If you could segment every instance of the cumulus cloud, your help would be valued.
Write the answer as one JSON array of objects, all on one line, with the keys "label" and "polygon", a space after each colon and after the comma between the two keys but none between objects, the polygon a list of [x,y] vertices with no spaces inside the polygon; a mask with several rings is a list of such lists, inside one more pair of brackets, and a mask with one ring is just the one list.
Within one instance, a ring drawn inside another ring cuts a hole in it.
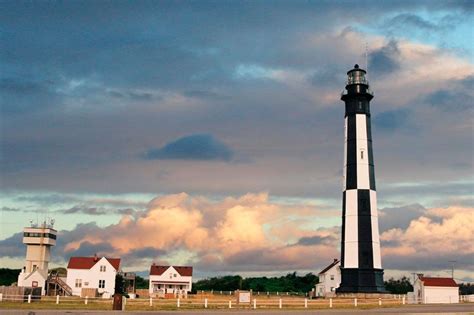
[{"label": "cumulus cloud", "polygon": [[436,208],[428,209],[426,213],[417,218],[412,220],[406,228],[393,228],[386,231],[381,234],[382,250],[384,261],[389,268],[407,268],[410,264],[412,269],[429,268],[442,268],[448,260],[458,260],[465,269],[473,270],[474,248],[472,241],[474,238],[474,232],[472,228],[474,225],[473,208],[453,207],[446,208]]},{"label": "cumulus cloud", "polygon": [[[224,271],[251,270],[259,271],[277,270],[310,269],[316,266],[321,267],[337,255],[339,239],[332,228],[322,228],[315,230],[309,225],[305,225],[309,218],[333,216],[333,211],[306,205],[280,204],[269,201],[269,196],[265,193],[244,195],[238,198],[228,197],[216,202],[203,197],[194,197],[182,193],[158,197],[150,201],[145,211],[131,215],[123,215],[119,222],[102,228],[93,223],[79,225],[71,231],[60,231],[58,238],[58,243],[54,250],[56,256],[67,258],[74,255],[91,255],[95,253],[112,256],[121,256],[127,259],[125,265],[144,269],[154,260],[171,263],[190,263],[206,270],[220,270]],[[21,232],[0,242],[0,247],[6,249],[7,256],[20,257],[24,254],[21,249]],[[285,234],[284,230],[292,231],[291,235]],[[245,257],[255,256],[251,262]],[[314,242],[318,238],[325,241]],[[254,253],[259,253],[257,258]],[[300,259],[304,257],[312,259]]]},{"label": "cumulus cloud", "polygon": [[151,160],[155,159],[196,160],[217,160],[230,161],[233,156],[233,151],[228,146],[211,135],[207,134],[197,134],[195,135],[185,136],[169,143],[158,149],[150,149],[145,155],[146,158]]}]

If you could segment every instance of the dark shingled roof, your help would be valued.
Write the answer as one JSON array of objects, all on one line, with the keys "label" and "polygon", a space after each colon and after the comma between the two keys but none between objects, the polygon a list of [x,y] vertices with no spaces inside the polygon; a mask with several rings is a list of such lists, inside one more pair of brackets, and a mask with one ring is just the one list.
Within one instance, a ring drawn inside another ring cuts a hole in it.
[{"label": "dark shingled roof", "polygon": [[334,266],[339,263],[339,260],[338,259],[334,259],[333,263],[332,263],[321,271],[321,272],[318,273],[321,274],[322,274],[326,272],[332,268]]},{"label": "dark shingled roof", "polygon": [[193,267],[187,266],[164,266],[152,265],[150,269],[150,275],[162,275],[165,271],[171,267],[172,267],[182,276],[192,276],[193,271]]}]

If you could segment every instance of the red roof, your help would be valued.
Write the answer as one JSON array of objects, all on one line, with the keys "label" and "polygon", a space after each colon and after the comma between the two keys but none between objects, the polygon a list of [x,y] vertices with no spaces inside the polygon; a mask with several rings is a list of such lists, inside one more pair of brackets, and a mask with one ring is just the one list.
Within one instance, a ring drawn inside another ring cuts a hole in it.
[{"label": "red roof", "polygon": [[161,275],[167,270],[171,267],[172,267],[182,276],[192,276],[193,268],[194,267],[186,266],[164,266],[152,265],[150,269],[150,275]]},{"label": "red roof", "polygon": [[423,277],[419,277],[419,279],[423,282],[424,286],[446,287],[458,287],[458,286],[454,280],[455,279],[449,278],[443,278]]},{"label": "red roof", "polygon": [[[90,269],[103,257],[71,257],[68,264],[67,268],[70,269]],[[108,262],[117,270],[119,270],[120,263],[120,259],[118,258],[109,258],[105,257]]]},{"label": "red roof", "polygon": [[338,259],[334,259],[333,263],[332,263],[321,271],[319,274],[322,274],[326,272],[336,265],[337,263],[338,265],[339,261]]}]

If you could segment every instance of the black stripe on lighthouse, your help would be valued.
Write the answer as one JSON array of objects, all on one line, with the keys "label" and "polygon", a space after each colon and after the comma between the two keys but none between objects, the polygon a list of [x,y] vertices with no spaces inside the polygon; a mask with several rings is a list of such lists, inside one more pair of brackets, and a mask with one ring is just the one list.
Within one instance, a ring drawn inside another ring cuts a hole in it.
[{"label": "black stripe on lighthouse", "polygon": [[370,189],[375,191],[376,190],[375,177],[374,165],[373,150],[372,142],[371,129],[371,125],[370,114],[366,116],[366,120],[367,140],[367,146],[369,162],[369,177]]},{"label": "black stripe on lighthouse", "polygon": [[359,268],[373,268],[373,259],[372,230],[370,194],[370,190],[366,189],[361,189],[357,191],[358,206],[357,210],[358,218],[358,241],[359,249],[358,247]]},{"label": "black stripe on lighthouse", "polygon": [[347,118],[347,153],[346,160],[347,166],[346,173],[347,171],[346,178],[346,190],[353,189],[357,189],[357,137],[356,132],[357,128],[356,123],[356,115],[348,115]]},{"label": "black stripe on lighthouse", "polygon": [[346,193],[344,190],[343,194],[342,207],[342,222],[341,249],[341,265],[344,266],[345,266],[344,262],[345,258],[345,240],[346,214]]}]

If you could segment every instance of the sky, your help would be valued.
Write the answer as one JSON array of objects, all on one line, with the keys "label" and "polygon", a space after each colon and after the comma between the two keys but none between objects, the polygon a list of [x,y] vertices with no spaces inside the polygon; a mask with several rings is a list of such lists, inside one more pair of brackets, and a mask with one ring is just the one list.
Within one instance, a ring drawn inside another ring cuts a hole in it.
[{"label": "sky", "polygon": [[387,278],[418,272],[435,276],[450,276],[453,260],[456,280],[474,281],[474,171],[473,94],[474,74],[473,1],[276,1],[0,1],[0,181],[0,266],[20,269],[24,265],[25,248],[21,243],[22,227],[54,217],[59,240],[52,251],[52,266],[65,266],[70,256],[104,255],[122,258],[122,269],[146,273],[152,263],[195,266],[195,278],[228,274],[255,275],[278,275],[293,271],[317,273],[339,255],[341,221],[344,105],[339,96],[345,85],[346,74],[356,63],[367,69],[370,85],[375,94],[371,106],[383,267]]}]

